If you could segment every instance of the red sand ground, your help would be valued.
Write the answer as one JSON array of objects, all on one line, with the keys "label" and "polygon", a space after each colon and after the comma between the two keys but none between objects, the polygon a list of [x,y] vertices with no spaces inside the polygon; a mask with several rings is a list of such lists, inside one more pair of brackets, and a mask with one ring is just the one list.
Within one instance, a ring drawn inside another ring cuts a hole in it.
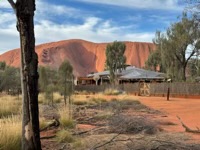
[{"label": "red sand ground", "polygon": [[[189,127],[192,129],[196,129],[196,127],[199,127],[200,129],[200,99],[196,99],[176,98],[170,98],[170,101],[168,101],[167,102],[166,97],[135,97],[133,98],[138,100],[145,105],[150,107],[151,108],[158,110],[165,113],[167,115],[166,119],[169,121],[176,123],[178,125],[172,126],[167,126],[166,130],[174,132],[185,132],[185,130],[181,125],[181,124],[177,118],[176,116],[179,116],[184,123]],[[196,134],[188,133],[188,135],[194,137],[195,139],[200,141],[200,134]]]},{"label": "red sand ground", "polygon": [[[74,69],[74,74],[77,76],[84,76],[92,72],[98,72],[104,70],[105,60],[106,59],[105,52],[107,43],[93,43],[88,41],[80,40],[64,40],[66,41],[61,41],[49,43],[44,44],[36,46],[36,51],[39,57],[39,65],[45,66],[49,66],[57,69],[64,60],[68,60],[72,65]],[[151,51],[155,49],[155,47],[152,43],[132,42],[126,42],[126,50],[125,54],[127,58],[126,63],[138,67],[144,67],[146,61]],[[19,49],[15,49],[7,52],[1,55],[0,56],[0,61],[5,61],[9,65],[17,67],[21,66],[20,65],[20,53]]]}]

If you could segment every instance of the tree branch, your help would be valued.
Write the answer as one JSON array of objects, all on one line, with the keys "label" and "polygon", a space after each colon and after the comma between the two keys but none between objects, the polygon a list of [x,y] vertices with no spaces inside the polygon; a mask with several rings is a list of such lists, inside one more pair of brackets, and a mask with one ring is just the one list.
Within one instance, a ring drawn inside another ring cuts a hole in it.
[{"label": "tree branch", "polygon": [[8,1],[13,9],[16,14],[16,5],[14,1],[12,0],[8,0]]},{"label": "tree branch", "polygon": [[94,146],[91,150],[95,150],[108,144],[113,142],[120,134],[116,134],[118,135],[113,136],[110,140],[100,145],[99,144],[99,143]]},{"label": "tree branch", "polygon": [[186,64],[188,62],[191,57],[195,54],[195,50],[194,49],[188,58],[187,57]]},{"label": "tree branch", "polygon": [[178,55],[175,53],[175,56],[180,63],[182,63],[182,62]]},{"label": "tree branch", "polygon": [[40,132],[44,131],[50,128],[51,127],[57,127],[61,124],[60,123],[58,119],[54,119],[54,121],[45,127],[41,129],[40,128]]},{"label": "tree branch", "polygon": [[198,127],[197,130],[190,129],[189,127],[184,124],[179,116],[177,116],[177,117],[182,125],[183,127],[183,129],[184,127],[186,132],[195,133],[200,133],[200,131]]}]

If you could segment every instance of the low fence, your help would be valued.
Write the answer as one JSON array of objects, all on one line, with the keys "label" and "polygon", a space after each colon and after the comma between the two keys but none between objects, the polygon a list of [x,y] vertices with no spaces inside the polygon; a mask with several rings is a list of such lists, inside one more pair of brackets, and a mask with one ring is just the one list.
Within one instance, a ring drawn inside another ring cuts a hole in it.
[{"label": "low fence", "polygon": [[[189,95],[192,96],[200,96],[200,83],[149,83],[150,85],[148,90],[150,91],[150,95],[160,95],[165,96],[167,93],[168,88],[170,88],[170,95],[174,95],[185,96]],[[100,86],[92,85],[79,85],[75,86],[75,91],[84,91],[92,93],[104,92],[107,89],[112,88],[112,86],[107,84],[108,85],[98,85]],[[140,95],[140,83],[134,83],[132,84],[123,84],[115,86],[115,88],[119,90],[124,91],[130,94]]]},{"label": "low fence", "polygon": [[[114,87],[108,84],[104,84],[106,85],[98,85],[100,86],[92,85],[79,85],[75,86],[75,91],[80,91],[85,92],[83,91],[93,93],[104,92],[105,90],[113,88]],[[137,83],[133,84],[123,84],[117,85],[116,84],[115,89],[117,89],[121,91],[126,91],[128,93],[138,93],[139,85],[140,84]]]},{"label": "low fence", "polygon": [[200,96],[200,83],[151,83],[150,86],[150,91],[151,95],[155,95],[164,94],[164,96],[167,92],[168,88],[170,88],[170,95],[178,95],[182,96],[181,95],[185,96],[189,95]]}]

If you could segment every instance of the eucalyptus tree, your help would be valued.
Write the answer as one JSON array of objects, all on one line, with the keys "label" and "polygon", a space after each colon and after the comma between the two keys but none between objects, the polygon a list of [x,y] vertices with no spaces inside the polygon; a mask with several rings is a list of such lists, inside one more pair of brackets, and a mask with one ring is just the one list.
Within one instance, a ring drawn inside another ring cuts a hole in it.
[{"label": "eucalyptus tree", "polygon": [[60,87],[59,85],[60,92],[63,94],[64,98],[65,107],[67,104],[67,97],[69,101],[69,103],[68,101],[69,111],[69,117],[71,117],[71,109],[72,103],[71,98],[70,98],[73,92],[73,68],[71,64],[67,61],[64,61],[60,66],[58,71],[59,73],[60,80],[59,81],[59,82]]},{"label": "eucalyptus tree", "polygon": [[40,75],[39,82],[39,88],[41,92],[43,92],[47,89],[49,76],[48,76],[47,72],[47,68],[45,67],[40,67],[39,70],[39,77]]},{"label": "eucalyptus tree", "polygon": [[126,49],[126,45],[122,42],[115,41],[111,44],[108,44],[106,48],[106,66],[110,73],[110,82],[113,84],[115,84],[117,77],[117,72],[121,72],[122,69],[125,69],[126,57],[124,55]]},{"label": "eucalyptus tree", "polygon": [[16,92],[20,91],[21,86],[20,85],[20,70],[17,68],[12,67],[8,66],[7,66],[4,71],[1,71],[0,76],[1,76],[0,79],[1,77],[0,82],[0,91],[7,91],[8,95],[10,92],[10,91],[15,92],[12,94],[17,94]]},{"label": "eucalyptus tree", "polygon": [[200,32],[198,22],[196,22],[196,19],[192,18],[191,19],[184,15],[181,20],[180,22],[171,25],[171,26],[167,31],[167,35],[166,37],[168,42],[169,42],[168,46],[169,45],[168,53],[172,54],[172,58],[174,56],[177,60],[178,64],[180,67],[181,76],[181,80],[185,81],[186,79],[186,69],[188,62],[192,57],[198,53],[199,53],[200,43],[200,38],[199,40]]},{"label": "eucalyptus tree", "polygon": [[21,55],[21,82],[22,92],[23,110],[22,133],[22,149],[25,150],[40,150],[41,148],[40,136],[39,127],[39,122],[38,99],[38,80],[39,76],[37,71],[38,67],[38,57],[35,51],[35,46],[34,23],[34,13],[36,9],[35,2],[35,0],[8,0],[14,11],[15,12],[17,25],[16,24],[17,29],[19,32],[20,39]]},{"label": "eucalyptus tree", "polygon": [[[156,51],[153,52],[155,53],[159,53],[161,59],[160,63],[160,67],[161,65],[163,70],[164,71],[168,73],[171,74],[172,78],[174,75],[176,79],[184,81],[186,80],[186,68],[189,60],[200,52],[199,47],[200,49],[200,38],[199,40],[200,32],[198,23],[194,17],[189,18],[186,14],[183,14],[183,16],[179,22],[173,24],[167,29],[166,33],[161,33],[161,35],[159,39],[159,41],[156,45],[157,47]],[[150,61],[155,59],[149,58],[149,62]],[[158,39],[157,36],[156,39]]]}]

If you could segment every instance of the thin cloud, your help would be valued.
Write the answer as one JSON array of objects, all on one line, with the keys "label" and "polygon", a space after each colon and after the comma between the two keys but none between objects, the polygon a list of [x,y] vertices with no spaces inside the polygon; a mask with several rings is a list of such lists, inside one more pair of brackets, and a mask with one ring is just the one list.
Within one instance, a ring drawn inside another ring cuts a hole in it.
[{"label": "thin cloud", "polygon": [[48,42],[61,40],[66,39],[83,39],[95,42],[110,42],[115,40],[128,41],[126,40],[133,41],[138,41],[151,42],[154,35],[154,33],[147,33],[127,32],[125,31],[130,29],[130,26],[114,26],[111,22],[107,20],[103,20],[100,18],[92,17],[88,17],[90,18],[86,18],[83,24],[67,24],[63,25],[57,24],[53,22],[47,21],[42,21],[41,24],[36,25],[35,28],[36,34],[36,38],[39,43],[44,41],[48,41]]},{"label": "thin cloud", "polygon": [[181,10],[182,8],[182,7],[178,5],[178,0],[76,0],[82,2],[97,3],[101,4],[112,5],[131,8],[145,9],[149,9],[164,10]]},{"label": "thin cloud", "polygon": [[[111,42],[116,40],[123,41],[134,41],[151,42],[155,31],[148,30],[143,28],[142,24],[144,20],[150,20],[148,25],[152,25],[151,21],[158,20],[167,21],[169,18],[159,18],[159,16],[149,14],[149,17],[144,16],[139,12],[134,16],[128,15],[123,17],[119,20],[108,15],[109,17],[105,16],[107,12],[105,9],[100,10],[106,12],[101,14],[92,13],[88,13],[91,11],[89,9],[78,7],[81,9],[76,9],[69,5],[68,6],[54,3],[54,4],[47,1],[41,0],[37,0],[36,3],[35,28],[36,44],[40,44],[44,43],[51,42],[68,39],[82,39],[95,42]],[[6,50],[17,48],[19,47],[19,34],[16,29],[16,20],[15,15],[10,6],[8,2],[5,0],[0,3],[1,10],[0,11],[0,54]],[[169,8],[170,6],[175,8],[177,4],[176,0],[165,0],[143,0],[145,1],[134,0],[134,5],[132,0],[126,0],[122,1],[118,0],[100,0],[96,0],[95,2],[112,5],[135,8],[150,8],[152,9],[156,7],[165,7]],[[91,2],[93,0],[81,0],[83,1]]]},{"label": "thin cloud", "polygon": [[75,7],[72,7],[64,5],[54,4],[47,2],[43,0],[37,0],[36,3],[36,20],[38,21],[42,19],[54,19],[59,16],[61,16],[63,19],[64,20],[68,18],[84,18],[85,16],[89,16],[90,13],[89,12],[74,8]]}]

